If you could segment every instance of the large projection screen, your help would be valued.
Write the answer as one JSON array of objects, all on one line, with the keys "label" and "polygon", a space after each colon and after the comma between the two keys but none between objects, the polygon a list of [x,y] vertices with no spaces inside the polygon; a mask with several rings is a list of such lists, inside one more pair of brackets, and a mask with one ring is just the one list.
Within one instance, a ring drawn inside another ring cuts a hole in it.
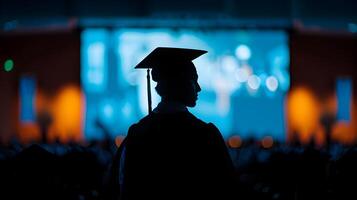
[{"label": "large projection screen", "polygon": [[[85,126],[85,138],[90,139],[97,139],[102,138],[107,134],[113,137],[120,135],[125,135],[129,126],[147,114],[146,71],[134,70],[134,66],[144,57],[155,48],[160,46],[203,49],[209,52],[194,61],[199,75],[198,81],[202,88],[196,107],[189,110],[198,117],[207,122],[213,122],[218,127],[225,138],[234,135],[239,135],[243,138],[254,137],[259,139],[268,135],[278,140],[285,140],[285,97],[290,85],[288,37],[287,32],[276,30],[213,30],[179,29],[119,29],[115,30],[99,29],[85,29],[81,36],[81,80],[86,99]],[[156,84],[152,81],[153,107],[161,100],[156,93],[154,88]]]}]

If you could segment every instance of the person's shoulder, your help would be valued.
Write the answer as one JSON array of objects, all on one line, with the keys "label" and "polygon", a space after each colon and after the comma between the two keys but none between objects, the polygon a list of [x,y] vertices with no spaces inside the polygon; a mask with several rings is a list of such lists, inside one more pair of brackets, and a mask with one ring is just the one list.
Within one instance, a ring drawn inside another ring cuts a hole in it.
[{"label": "person's shoulder", "polygon": [[212,123],[210,122],[206,122],[200,119],[193,115],[194,114],[189,113],[189,116],[191,119],[193,121],[199,126],[204,128],[210,132],[220,133],[219,129]]},{"label": "person's shoulder", "polygon": [[212,123],[210,122],[211,123],[207,123],[207,128],[211,131],[216,133],[220,133],[219,129]]},{"label": "person's shoulder", "polygon": [[[191,127],[195,127],[202,130],[203,129],[210,132],[220,133],[219,129],[212,123],[210,122],[206,122],[196,117],[196,116],[189,112],[184,112],[186,113],[180,113],[170,116],[171,118],[179,121],[182,122],[186,121],[186,123],[189,123]],[[152,113],[144,117],[138,121],[138,122],[131,125],[128,131],[128,134],[133,133],[135,133],[146,132],[144,131],[150,129],[151,126],[159,121],[164,117],[159,114]]]},{"label": "person's shoulder", "polygon": [[148,115],[144,117],[137,122],[131,125],[128,130],[128,133],[135,132],[139,130],[148,124],[150,120],[150,116]]},{"label": "person's shoulder", "polygon": [[192,114],[192,118],[196,123],[197,125],[199,130],[198,133],[200,140],[205,141],[207,145],[208,144],[212,145],[223,144],[224,142],[224,140],[222,135],[219,129],[213,123],[204,121],[199,119],[193,115]]},{"label": "person's shoulder", "polygon": [[187,118],[191,121],[200,126],[204,126],[204,127],[208,126],[208,123],[207,123],[200,119],[196,117],[196,116],[189,112],[185,113],[187,114]]},{"label": "person's shoulder", "polygon": [[128,134],[126,135],[134,136],[138,136],[145,132],[145,131],[149,130],[153,123],[155,116],[152,114],[150,114],[142,118],[137,122],[131,125],[128,130]]}]

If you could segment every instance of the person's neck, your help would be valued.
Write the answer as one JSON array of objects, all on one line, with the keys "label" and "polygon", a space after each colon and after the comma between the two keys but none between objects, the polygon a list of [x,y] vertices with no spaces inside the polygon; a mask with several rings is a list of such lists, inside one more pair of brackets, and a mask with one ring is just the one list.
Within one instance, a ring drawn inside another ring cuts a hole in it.
[{"label": "person's neck", "polygon": [[182,103],[178,101],[169,100],[165,99],[162,99],[162,100],[154,110],[155,113],[171,113],[184,112],[188,111],[185,105],[185,104]]}]

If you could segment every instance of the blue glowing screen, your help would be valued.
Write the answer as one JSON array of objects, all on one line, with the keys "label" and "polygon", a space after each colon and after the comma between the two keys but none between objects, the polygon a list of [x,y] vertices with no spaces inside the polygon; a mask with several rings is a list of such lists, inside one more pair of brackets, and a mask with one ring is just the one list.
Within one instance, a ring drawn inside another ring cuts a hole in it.
[{"label": "blue glowing screen", "polygon": [[351,111],[352,91],[352,82],[351,78],[340,78],[338,79],[337,80],[336,86],[337,102],[337,117],[338,121],[340,121],[349,122],[351,118]]},{"label": "blue glowing screen", "polygon": [[32,76],[22,76],[20,79],[19,89],[20,99],[20,121],[23,123],[34,123],[35,121],[35,108],[34,104],[35,100],[35,93],[36,87],[35,78]]},{"label": "blue glowing screen", "polygon": [[[154,49],[159,46],[203,49],[209,52],[193,61],[199,74],[199,83],[202,89],[196,107],[189,110],[196,116],[207,122],[213,122],[218,127],[225,138],[233,134],[238,134],[243,138],[252,136],[258,138],[269,135],[277,139],[285,139],[285,125],[284,110],[285,96],[290,84],[288,38],[287,34],[283,31],[226,30],[216,31],[203,31],[187,29],[120,29],[116,30],[96,29],[86,29],[82,34],[81,78],[86,97],[85,130],[86,139],[102,138],[106,133],[113,137],[117,135],[125,135],[129,126],[147,114],[146,70],[135,70],[134,66]],[[152,82],[152,88],[153,108],[160,100],[154,89],[156,83]]]},{"label": "blue glowing screen", "polygon": [[108,45],[108,31],[104,30],[91,30],[82,32],[82,47],[81,60],[82,64],[81,71],[81,78],[83,87],[85,91],[93,93],[97,92],[101,92],[105,90],[107,84],[108,62],[107,52],[108,50],[107,43]]}]

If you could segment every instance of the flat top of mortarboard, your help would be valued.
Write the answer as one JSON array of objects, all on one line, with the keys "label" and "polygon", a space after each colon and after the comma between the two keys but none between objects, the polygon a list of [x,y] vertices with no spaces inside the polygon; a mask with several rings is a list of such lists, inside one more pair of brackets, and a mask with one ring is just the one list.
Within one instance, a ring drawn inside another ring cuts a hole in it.
[{"label": "flat top of mortarboard", "polygon": [[190,62],[196,58],[208,52],[204,50],[192,49],[183,48],[163,47],[157,47],[136,66],[135,69],[143,69],[160,67],[160,64],[166,64],[172,62]]}]

